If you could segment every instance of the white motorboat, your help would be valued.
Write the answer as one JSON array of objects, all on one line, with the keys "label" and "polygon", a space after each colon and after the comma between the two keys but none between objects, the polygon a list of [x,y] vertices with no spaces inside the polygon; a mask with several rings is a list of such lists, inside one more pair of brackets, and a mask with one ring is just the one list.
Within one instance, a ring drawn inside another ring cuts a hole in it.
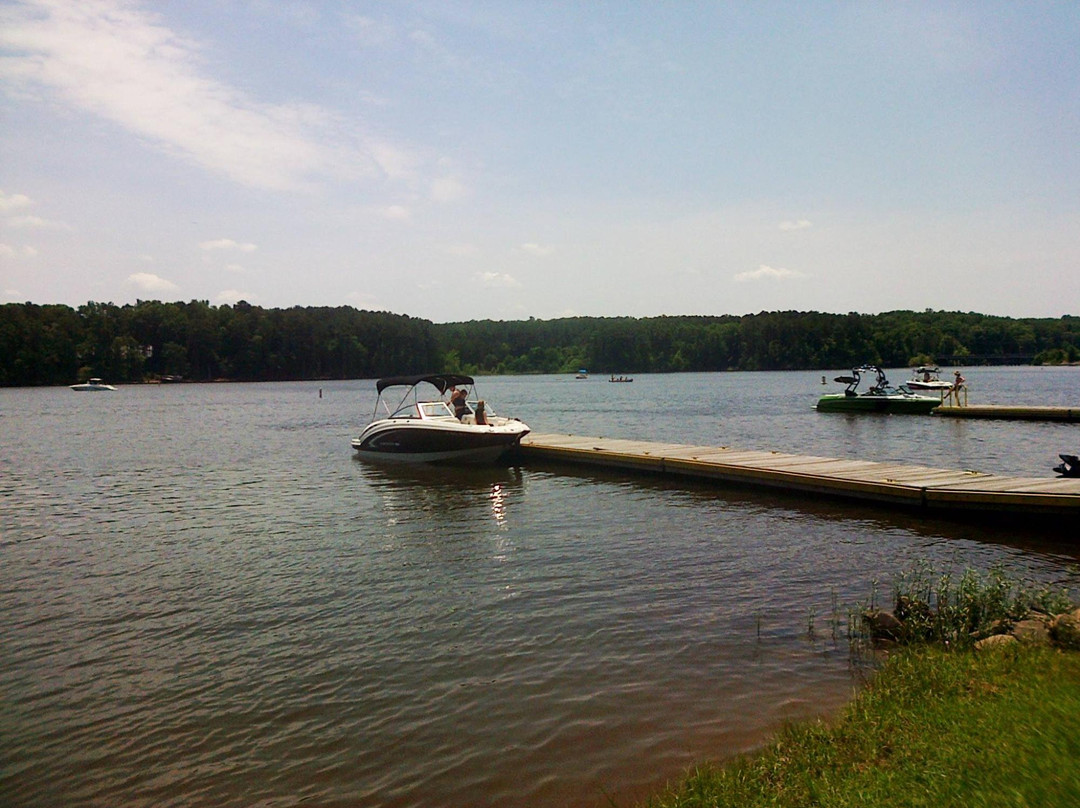
[{"label": "white motorboat", "polygon": [[69,386],[74,391],[115,391],[117,388],[109,384],[104,383],[102,379],[98,378],[90,378],[87,382]]},{"label": "white motorboat", "polygon": [[942,391],[947,390],[953,387],[953,383],[939,378],[940,369],[936,367],[926,366],[921,366],[914,369],[912,378],[904,384],[911,390],[925,390]]},{"label": "white motorboat", "polygon": [[[413,463],[491,463],[516,446],[529,431],[529,427],[518,419],[496,416],[483,402],[472,397],[475,384],[471,377],[457,374],[428,374],[413,376],[390,377],[378,380],[376,384],[378,395],[372,420],[351,443],[360,458]],[[448,392],[456,393],[461,402],[454,409],[441,397]],[[404,388],[404,393],[394,406],[396,392],[384,397],[384,392],[392,388]],[[421,393],[433,387],[439,395]]]}]

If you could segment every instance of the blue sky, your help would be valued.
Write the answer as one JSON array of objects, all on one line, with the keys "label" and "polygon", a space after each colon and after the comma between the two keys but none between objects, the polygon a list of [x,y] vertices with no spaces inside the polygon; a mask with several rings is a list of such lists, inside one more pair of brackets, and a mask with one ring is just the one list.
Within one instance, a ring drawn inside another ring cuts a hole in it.
[{"label": "blue sky", "polygon": [[0,14],[0,301],[50,303],[195,299],[266,306],[349,305],[444,321],[585,315],[740,314],[765,310],[880,311],[929,308],[1040,317],[1080,313],[1080,4],[1073,2],[297,2],[194,0],[3,0]]}]

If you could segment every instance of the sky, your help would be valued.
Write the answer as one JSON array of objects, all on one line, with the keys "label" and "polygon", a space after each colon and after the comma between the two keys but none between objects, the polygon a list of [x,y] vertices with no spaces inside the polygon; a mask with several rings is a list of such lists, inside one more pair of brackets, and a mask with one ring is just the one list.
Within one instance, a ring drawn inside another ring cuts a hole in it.
[{"label": "sky", "polygon": [[728,2],[356,0],[0,0],[0,302],[63,303],[202,300],[277,308],[346,305],[446,322],[587,316],[736,315],[766,311],[876,312],[931,309],[1023,317],[1080,314],[1080,2],[1004,2]]}]

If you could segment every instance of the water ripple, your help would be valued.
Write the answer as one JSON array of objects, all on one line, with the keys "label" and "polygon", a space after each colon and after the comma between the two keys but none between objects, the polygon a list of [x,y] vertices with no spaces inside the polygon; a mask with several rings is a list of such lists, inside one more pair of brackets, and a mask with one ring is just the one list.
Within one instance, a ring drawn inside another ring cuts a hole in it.
[{"label": "water ripple", "polygon": [[[915,560],[984,567],[999,561],[1040,580],[1075,584],[1076,552],[1015,533],[926,520],[867,508],[614,475],[533,469],[387,470],[352,461],[347,444],[367,382],[317,385],[224,385],[122,390],[124,405],[105,411],[59,391],[6,391],[0,469],[0,648],[0,760],[0,801],[10,805],[241,806],[512,806],[604,805],[606,792],[626,803],[702,757],[724,757],[752,748],[784,721],[826,713],[847,699],[853,685],[845,644],[829,630],[837,604],[853,603]],[[551,413],[527,408],[559,400],[577,429],[650,438],[764,442],[776,436],[819,453],[862,437],[866,422],[822,421],[779,392],[756,414],[732,376],[689,379],[683,400],[698,402],[667,418],[634,416],[604,396],[629,393],[540,379],[494,381],[501,411],[521,413],[537,429]],[[911,443],[907,429],[945,433],[942,451],[996,465],[1020,465],[1015,445],[1061,439],[1058,432],[885,422],[873,425],[885,453],[899,457]],[[660,405],[662,386],[641,378],[633,400]],[[769,386],[772,375],[755,373],[755,384]]]}]

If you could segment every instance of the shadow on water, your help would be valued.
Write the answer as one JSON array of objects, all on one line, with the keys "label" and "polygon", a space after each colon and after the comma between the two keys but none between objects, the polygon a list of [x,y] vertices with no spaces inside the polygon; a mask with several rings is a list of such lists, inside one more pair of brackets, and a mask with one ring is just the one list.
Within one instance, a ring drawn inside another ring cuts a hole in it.
[{"label": "shadow on water", "polygon": [[892,507],[836,498],[684,478],[675,478],[653,474],[582,467],[555,462],[530,460],[524,467],[526,471],[601,483],[630,485],[654,492],[680,492],[708,502],[720,501],[729,506],[770,513],[780,520],[822,520],[860,528],[868,533],[901,531],[925,539],[947,541],[969,541],[1006,547],[1066,562],[1080,563],[1080,545],[1075,538],[1072,527],[1057,517],[1043,519],[997,514],[928,513],[900,506]]}]

